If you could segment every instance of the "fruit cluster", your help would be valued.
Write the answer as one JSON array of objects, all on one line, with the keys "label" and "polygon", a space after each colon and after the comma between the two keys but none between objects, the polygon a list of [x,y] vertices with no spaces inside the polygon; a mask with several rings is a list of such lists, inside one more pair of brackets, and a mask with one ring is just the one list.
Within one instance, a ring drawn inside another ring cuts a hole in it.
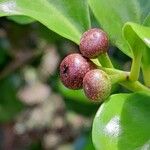
[{"label": "fruit cluster", "polygon": [[60,65],[60,77],[63,84],[67,87],[74,90],[83,88],[84,91],[86,96],[90,99],[96,102],[101,101],[105,99],[109,96],[111,89],[111,82],[109,76],[103,71],[99,69],[98,68],[98,67],[89,59],[98,57],[98,56],[107,52],[109,44],[108,42],[108,38],[105,32],[100,29],[96,28],[87,31],[83,34],[81,38],[79,47],[81,54],[78,53],[74,53],[67,56],[63,59]]}]

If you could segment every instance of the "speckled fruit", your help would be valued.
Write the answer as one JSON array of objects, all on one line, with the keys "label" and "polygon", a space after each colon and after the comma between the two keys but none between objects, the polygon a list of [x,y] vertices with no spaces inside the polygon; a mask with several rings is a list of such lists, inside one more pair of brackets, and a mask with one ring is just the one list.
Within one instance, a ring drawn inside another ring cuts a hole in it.
[{"label": "speckled fruit", "polygon": [[60,77],[63,84],[67,87],[71,89],[78,89],[82,88],[83,81],[83,77],[84,77],[86,73],[92,69],[96,68],[95,64],[90,61],[89,59],[85,58],[80,54],[76,53],[72,54],[71,54],[64,58],[60,65]]},{"label": "speckled fruit", "polygon": [[109,45],[108,38],[106,33],[100,29],[96,28],[92,28],[94,29],[90,29],[83,34],[80,41],[80,52],[81,52],[83,56],[90,58],[94,58],[101,54],[105,53],[106,52],[107,52]]},{"label": "speckled fruit", "polygon": [[89,71],[85,76],[83,80],[83,88],[86,96],[90,99],[97,102],[105,100],[110,94],[111,90],[111,82],[109,76],[103,71],[98,69],[94,69],[94,70]]}]

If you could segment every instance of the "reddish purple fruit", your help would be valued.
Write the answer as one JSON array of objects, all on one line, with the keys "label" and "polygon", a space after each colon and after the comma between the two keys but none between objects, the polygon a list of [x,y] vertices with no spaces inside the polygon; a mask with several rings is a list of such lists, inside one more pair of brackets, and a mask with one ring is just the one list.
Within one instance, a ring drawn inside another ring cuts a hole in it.
[{"label": "reddish purple fruit", "polygon": [[109,44],[107,34],[103,31],[102,30],[97,28],[92,28],[94,29],[90,29],[83,34],[80,41],[80,51],[82,54],[84,56],[88,58],[94,58],[101,54],[102,54],[108,51]]},{"label": "reddish purple fruit", "polygon": [[94,70],[89,71],[85,76],[83,80],[83,88],[86,96],[90,99],[96,102],[102,101],[106,99],[110,94],[111,90],[111,82],[109,76],[103,71],[98,69],[94,69]]},{"label": "reddish purple fruit", "polygon": [[83,81],[83,77],[84,77],[86,73],[92,69],[94,69],[96,68],[95,64],[90,61],[89,59],[85,58],[80,54],[76,53],[72,54],[71,54],[64,58],[60,65],[60,77],[63,84],[67,87],[71,89],[78,89],[82,88]]}]

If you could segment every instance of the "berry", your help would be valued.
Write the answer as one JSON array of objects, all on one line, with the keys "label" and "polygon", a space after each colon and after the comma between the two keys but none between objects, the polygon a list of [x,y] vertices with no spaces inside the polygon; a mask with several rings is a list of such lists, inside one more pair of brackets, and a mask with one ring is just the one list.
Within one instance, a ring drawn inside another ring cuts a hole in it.
[{"label": "berry", "polygon": [[64,58],[60,65],[60,77],[63,84],[67,87],[71,89],[78,89],[82,88],[83,78],[87,72],[91,70],[91,69],[95,69],[96,67],[96,66],[93,62],[88,59],[83,57],[81,54],[75,53],[73,54],[71,54]]},{"label": "berry", "polygon": [[106,99],[110,94],[111,90],[111,82],[109,76],[103,71],[98,69],[94,69],[94,70],[89,71],[85,76],[83,80],[83,88],[86,96],[90,99],[97,102],[97,101],[101,101]]},{"label": "berry", "polygon": [[92,28],[94,29],[90,29],[83,34],[80,41],[80,51],[82,54],[84,56],[88,58],[94,58],[101,54],[106,53],[108,49],[109,45],[108,38],[106,33],[100,29],[96,28]]}]

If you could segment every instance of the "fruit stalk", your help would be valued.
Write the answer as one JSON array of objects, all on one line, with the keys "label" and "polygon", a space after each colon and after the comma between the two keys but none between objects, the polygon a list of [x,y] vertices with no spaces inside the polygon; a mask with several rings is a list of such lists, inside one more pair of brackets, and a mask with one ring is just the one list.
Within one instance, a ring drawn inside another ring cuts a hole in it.
[{"label": "fruit stalk", "polygon": [[130,80],[133,81],[137,81],[139,77],[141,63],[142,53],[142,51],[138,51],[136,54],[136,57],[135,55],[132,61],[131,71],[130,76]]},{"label": "fruit stalk", "polygon": [[98,59],[100,63],[103,67],[113,68],[113,65],[107,53],[103,53],[105,54],[101,54],[98,58]]}]

